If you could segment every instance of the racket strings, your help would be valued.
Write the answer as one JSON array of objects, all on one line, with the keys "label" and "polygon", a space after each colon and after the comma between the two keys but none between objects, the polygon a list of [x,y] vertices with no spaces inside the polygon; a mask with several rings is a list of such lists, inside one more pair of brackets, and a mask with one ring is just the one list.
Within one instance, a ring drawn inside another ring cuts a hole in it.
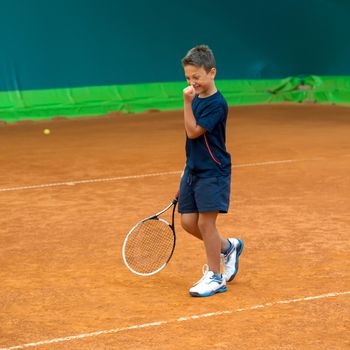
[{"label": "racket strings", "polygon": [[156,219],[151,219],[143,222],[136,226],[130,234],[126,243],[125,250],[125,258],[130,267],[137,272],[144,274],[151,273],[159,269],[170,259],[174,246],[175,241],[174,238],[174,234],[170,226],[164,221]]}]

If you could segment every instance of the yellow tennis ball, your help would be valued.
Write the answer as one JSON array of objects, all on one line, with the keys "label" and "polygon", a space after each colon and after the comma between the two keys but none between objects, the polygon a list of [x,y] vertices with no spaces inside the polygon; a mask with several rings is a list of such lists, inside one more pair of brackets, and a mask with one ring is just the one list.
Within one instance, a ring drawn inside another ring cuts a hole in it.
[{"label": "yellow tennis ball", "polygon": [[50,129],[44,129],[43,132],[45,135],[49,135],[50,133]]}]

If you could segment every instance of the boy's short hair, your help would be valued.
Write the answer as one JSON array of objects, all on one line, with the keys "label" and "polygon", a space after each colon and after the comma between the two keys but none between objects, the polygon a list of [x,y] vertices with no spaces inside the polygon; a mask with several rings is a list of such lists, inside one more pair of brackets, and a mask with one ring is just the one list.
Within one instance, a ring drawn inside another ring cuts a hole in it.
[{"label": "boy's short hair", "polygon": [[216,63],[215,58],[211,49],[206,45],[198,45],[189,50],[186,55],[182,60],[182,66],[191,65],[198,67],[204,67],[204,68],[208,74],[212,68],[216,68]]}]

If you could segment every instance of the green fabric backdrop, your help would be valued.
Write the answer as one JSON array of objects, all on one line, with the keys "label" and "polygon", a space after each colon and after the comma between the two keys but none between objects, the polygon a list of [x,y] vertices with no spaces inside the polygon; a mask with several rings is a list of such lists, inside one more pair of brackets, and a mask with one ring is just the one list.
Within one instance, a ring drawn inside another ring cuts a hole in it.
[{"label": "green fabric backdrop", "polygon": [[[15,0],[1,2],[0,21],[0,119],[9,121],[26,118],[41,118],[59,115],[73,116],[102,114],[112,110],[139,111],[151,108],[163,109],[182,108],[181,93],[184,80],[180,61],[190,47],[206,42],[213,50],[217,60],[219,85],[231,104],[276,102],[281,100],[298,101],[303,98],[312,99],[322,102],[348,103],[348,78],[350,74],[350,44],[350,0],[310,0],[306,1],[284,0],[224,0],[216,2],[209,0],[196,1],[180,0],[165,3],[160,0],[139,1],[103,0]],[[312,91],[288,90],[302,76],[310,77],[314,83]]]}]

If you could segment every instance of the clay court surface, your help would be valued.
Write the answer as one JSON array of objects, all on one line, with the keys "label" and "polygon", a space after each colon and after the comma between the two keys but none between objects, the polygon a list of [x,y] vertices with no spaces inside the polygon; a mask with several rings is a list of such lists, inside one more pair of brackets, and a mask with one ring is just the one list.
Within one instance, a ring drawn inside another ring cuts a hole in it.
[{"label": "clay court surface", "polygon": [[[173,259],[165,270],[153,277],[139,277],[129,272],[123,264],[121,250],[124,236],[138,220],[162,209],[176,192],[185,159],[184,148],[185,137],[181,111],[152,113],[20,123],[0,125],[0,240],[0,349],[84,350],[125,349],[350,349],[350,108],[312,105],[277,105],[233,108],[230,112],[227,134],[227,144],[233,160],[231,208],[229,214],[220,216],[218,225],[223,235],[241,237],[245,243],[238,274],[226,293],[207,298],[191,298],[187,291],[200,277],[205,258],[202,244],[182,231],[176,216],[178,241]],[[43,128],[50,128],[51,135],[43,135]]]}]

